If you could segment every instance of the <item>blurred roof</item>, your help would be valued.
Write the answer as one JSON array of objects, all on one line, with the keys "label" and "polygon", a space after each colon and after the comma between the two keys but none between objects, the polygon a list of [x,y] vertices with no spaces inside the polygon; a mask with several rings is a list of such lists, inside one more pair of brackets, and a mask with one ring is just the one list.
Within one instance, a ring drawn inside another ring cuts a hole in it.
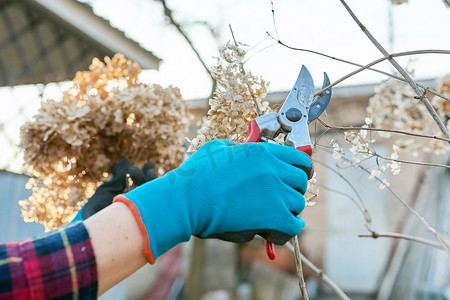
[{"label": "blurred roof", "polygon": [[[337,102],[342,103],[342,100],[351,101],[360,100],[367,101],[369,97],[373,96],[375,93],[375,88],[379,83],[369,83],[365,84],[343,85],[338,85],[332,88],[332,100],[335,100],[329,103],[333,105]],[[268,92],[266,97],[262,101],[267,101],[270,103],[279,103],[285,100],[288,95],[290,91],[274,91]],[[207,109],[209,106],[208,99],[195,99],[187,101],[191,109]],[[417,80],[417,82],[427,87],[434,88],[436,87],[438,80],[436,79],[423,79],[421,80]],[[316,92],[317,90],[321,87],[316,87]]]},{"label": "blurred roof", "polygon": [[134,41],[129,38],[121,31],[115,28],[106,20],[94,14],[92,8],[75,0],[1,0],[0,8],[0,86],[41,83],[71,79],[77,71],[87,69],[94,57],[102,59],[105,55],[111,57],[116,53],[120,53],[137,63],[144,69],[153,69],[158,68],[160,59]]}]

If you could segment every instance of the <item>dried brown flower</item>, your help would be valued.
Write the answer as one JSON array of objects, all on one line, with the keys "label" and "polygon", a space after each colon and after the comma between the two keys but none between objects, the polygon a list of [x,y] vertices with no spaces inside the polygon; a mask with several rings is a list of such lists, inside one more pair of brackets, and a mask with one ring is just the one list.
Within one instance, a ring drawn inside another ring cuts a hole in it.
[{"label": "dried brown flower", "polygon": [[[450,102],[443,99],[441,97],[435,96],[432,101],[434,106],[437,107],[442,117],[446,116],[450,117]],[[450,97],[450,73],[444,76],[441,80],[439,87],[437,91],[447,97]]]},{"label": "dried brown flower", "polygon": [[[233,141],[238,144],[244,142],[247,136],[248,130],[248,125],[252,119],[258,117],[257,108],[257,104],[260,110],[262,116],[273,111],[267,101],[263,102],[267,92],[268,83],[263,79],[244,69],[244,59],[247,52],[242,48],[244,44],[230,44],[229,42],[217,60],[217,64],[213,69],[213,76],[217,81],[217,85],[214,97],[209,101],[210,107],[196,138],[191,141],[188,152],[195,152],[200,146],[208,141],[216,139],[228,139]],[[313,178],[309,181],[308,189],[305,195],[307,206],[313,206],[318,195],[318,187],[316,184],[315,172]]]},{"label": "dried brown flower", "polygon": [[25,164],[36,179],[31,179],[27,187],[32,189],[33,193],[28,199],[20,201],[24,221],[42,223],[48,229],[53,229],[68,222],[102,182],[108,179],[114,165],[123,158],[128,157],[137,165],[142,165],[148,160],[155,162],[161,174],[176,167],[182,162],[184,153],[182,146],[188,123],[187,106],[178,89],[173,87],[164,88],[158,85],[141,83],[137,78],[141,70],[138,65],[126,59],[121,55],[116,55],[111,59],[105,57],[105,64],[94,58],[90,71],[77,73],[73,80],[74,86],[65,92],[61,101],[49,99],[42,103],[38,114],[21,128],[21,146],[24,151]]},{"label": "dried brown flower", "polygon": [[198,132],[198,136],[192,140],[188,151],[193,152],[205,142],[216,139],[229,139],[237,143],[243,143],[246,137],[248,129],[248,125],[251,120],[258,116],[255,102],[260,108],[263,115],[272,111],[267,102],[261,102],[266,95],[268,83],[260,77],[255,76],[248,71],[244,71],[244,60],[246,53],[241,44],[229,44],[221,51],[221,55],[217,60],[217,65],[212,69],[213,75],[217,82],[217,85],[214,97],[209,100],[210,106],[207,116]]},{"label": "dried brown flower", "polygon": [[[414,92],[408,84],[394,79],[390,79],[376,87],[376,93],[370,100],[367,111],[373,122],[374,127],[386,129],[395,129],[415,133],[442,136],[442,134],[425,107],[416,96]],[[408,138],[401,138],[394,142],[400,151],[407,151],[413,153],[417,153],[424,151],[441,154],[449,150],[446,142],[433,140],[427,144]],[[444,120],[450,116],[450,107],[447,101],[435,96],[432,101],[440,117]],[[450,95],[449,89],[450,75],[443,78],[441,86],[439,89],[443,94]],[[388,133],[379,132],[378,135],[387,138],[392,136]]]}]

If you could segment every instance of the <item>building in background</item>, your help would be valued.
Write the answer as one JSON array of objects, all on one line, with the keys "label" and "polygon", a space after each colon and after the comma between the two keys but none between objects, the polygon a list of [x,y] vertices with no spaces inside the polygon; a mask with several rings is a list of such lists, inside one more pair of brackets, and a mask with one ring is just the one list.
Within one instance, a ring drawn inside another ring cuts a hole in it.
[{"label": "building in background", "polygon": [[121,53],[126,57],[136,62],[144,69],[153,69],[158,68],[160,60],[149,51],[143,48],[136,42],[126,37],[124,33],[115,28],[106,20],[95,15],[90,7],[75,0],[1,0],[0,8],[0,85],[5,86],[57,82],[71,79],[77,71],[87,69],[94,57],[102,58],[107,55],[111,57],[116,53]]},{"label": "building in background", "polygon": [[[0,145],[12,149],[18,140],[18,127],[35,112],[41,99],[50,97],[52,90],[59,92],[59,82],[72,78],[77,71],[86,69],[94,57],[111,56],[118,51],[144,68],[157,68],[159,59],[110,25],[108,21],[95,15],[90,7],[73,0],[0,0],[0,75],[2,110],[0,114]],[[358,234],[365,233],[364,220],[348,196],[354,193],[333,168],[324,167],[321,163],[333,167],[334,161],[330,154],[320,153],[315,156],[318,181],[323,185],[316,206],[306,209],[303,215],[308,222],[301,241],[304,253],[354,299],[374,299],[380,289],[379,299],[399,299],[407,290],[411,297],[421,294],[423,299],[441,299],[445,294],[448,259],[445,253],[408,242],[397,243],[394,239],[358,239]],[[198,294],[197,300],[204,294],[219,290],[233,292],[240,271],[230,261],[236,261],[236,247],[217,241],[208,241],[203,244],[195,273],[188,273],[194,269],[185,266],[184,284]],[[0,235],[0,242],[12,241],[44,232],[39,224],[27,224],[22,221],[17,201],[29,197],[29,192],[24,187],[28,178],[16,163],[13,168],[11,162],[21,154],[13,151],[0,156],[0,187],[2,191],[0,198],[0,228],[7,228]],[[423,167],[405,165],[401,175],[393,179],[392,183],[401,186],[407,199],[417,200],[417,210],[436,222],[435,227],[443,233],[448,226],[448,171],[432,175],[440,181],[427,182],[420,195],[414,195],[414,184],[419,181]],[[246,280],[251,282],[252,293],[258,300],[273,299],[293,300],[299,297],[295,275],[281,264],[282,250],[279,249],[278,265],[268,262],[261,252],[245,272]],[[400,226],[413,233],[429,238],[429,233],[415,230],[417,224],[404,214],[405,224],[398,224],[399,215],[403,216],[405,210],[388,194],[372,188],[365,173],[348,173],[344,170],[337,170],[352,182],[372,213],[375,229],[379,231],[394,231]],[[368,99],[374,94],[374,85],[356,85],[334,88],[332,101],[327,111],[328,116],[337,124],[344,126],[359,126],[364,124]],[[140,270],[134,277],[105,295],[103,299],[144,299],[150,288],[147,280],[156,281],[154,270],[159,270],[157,265]],[[305,267],[311,299],[335,299]],[[190,101],[190,108],[198,122],[208,110],[208,102],[204,99]],[[269,93],[267,99],[275,106],[286,98],[287,92]],[[199,123],[193,122],[188,138],[195,137]],[[390,142],[377,144],[379,152],[387,151]],[[316,132],[312,124],[311,131],[313,138],[325,132]],[[433,81],[422,83],[431,87],[437,84]],[[188,252],[184,263],[194,257]],[[392,257],[397,263],[390,265]]]},{"label": "building in background", "polygon": [[[307,225],[301,234],[301,245],[303,253],[353,299],[403,299],[402,295],[410,295],[404,299],[443,299],[446,294],[449,260],[445,251],[417,243],[389,238],[360,238],[359,234],[370,234],[365,227],[364,216],[354,202],[362,201],[370,214],[373,229],[379,232],[404,232],[412,235],[434,240],[433,235],[424,230],[422,224],[386,189],[381,190],[376,182],[365,171],[349,166],[339,168],[331,152],[317,151],[313,157],[320,191],[315,206],[306,208],[302,213]],[[426,167],[414,165],[403,164],[401,174],[387,178],[396,191],[400,192],[402,197],[441,232],[448,230],[449,196],[448,188],[443,182],[448,179],[448,169]],[[290,294],[284,290],[297,289],[297,280],[292,270],[283,265],[287,254],[278,249],[280,257],[275,261],[269,261],[265,255],[263,242],[259,240],[259,248],[256,242],[251,245],[255,260],[247,266],[247,276],[253,288],[253,295],[259,300],[282,299],[298,299],[298,293]],[[334,88],[332,99],[326,111],[321,117],[324,121],[348,127],[359,127],[365,124],[369,99],[375,94],[375,85],[338,86]],[[304,270],[311,299],[329,300],[337,298],[304,266]],[[218,260],[209,260],[209,264],[216,263],[216,267],[204,266],[203,275],[211,284],[210,289],[214,289],[217,280],[224,283],[223,288],[229,287],[221,277],[221,272],[231,266]],[[326,132],[322,126],[310,124],[311,140],[328,148],[330,139],[337,138],[336,131]],[[218,240],[214,246],[211,241],[203,251],[206,260],[222,249],[221,257],[237,255]],[[190,101],[191,111],[198,122],[206,114],[208,107],[206,100]],[[274,108],[279,107],[289,93],[285,91],[269,93],[266,98]],[[379,139],[375,146],[376,152],[387,157],[393,141]],[[432,88],[437,85],[437,80],[426,80],[419,83]],[[362,165],[369,169],[375,167],[377,163],[373,160]],[[425,156],[412,158],[410,160],[427,161]],[[192,128],[189,138],[196,137],[196,128]],[[202,287],[205,292],[210,292],[206,282]],[[444,156],[441,163],[449,165]],[[216,275],[210,270],[216,270]]]},{"label": "building in background", "polygon": [[[21,164],[21,155],[17,147],[19,140],[19,127],[36,113],[41,100],[47,98],[49,91],[58,93],[62,82],[72,79],[77,71],[87,70],[94,57],[102,59],[106,56],[112,57],[116,53],[121,53],[126,57],[136,62],[144,69],[157,69],[161,60],[135,41],[130,39],[121,31],[115,28],[106,20],[94,14],[90,6],[74,0],[0,0],[0,145],[1,149],[0,170],[0,243],[16,241],[43,233],[45,229],[38,223],[25,223],[20,216],[19,200],[28,198],[32,193],[24,187],[29,178]],[[121,284],[104,297],[104,299],[125,299],[125,284]]]},{"label": "building in background", "polygon": [[18,127],[36,113],[41,99],[53,97],[52,91],[58,93],[62,82],[72,79],[78,71],[87,70],[94,57],[102,59],[106,56],[112,57],[116,53],[120,53],[139,64],[144,69],[157,69],[161,60],[139,44],[129,38],[121,31],[115,28],[106,20],[95,15],[90,6],[74,0],[16,0],[1,0],[0,5],[0,95],[2,106],[0,113],[0,142],[5,150],[0,161],[0,169],[22,171],[16,160],[17,155],[15,146],[18,142]]}]

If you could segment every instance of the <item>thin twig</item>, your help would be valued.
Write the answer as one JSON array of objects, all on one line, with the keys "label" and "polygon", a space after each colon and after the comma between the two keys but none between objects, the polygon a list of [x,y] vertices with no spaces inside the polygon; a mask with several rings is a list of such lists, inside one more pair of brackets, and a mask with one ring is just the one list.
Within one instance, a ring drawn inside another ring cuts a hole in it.
[{"label": "thin twig", "polygon": [[[340,173],[326,164],[316,159],[313,159],[314,163],[317,163],[321,165],[330,170],[336,174],[343,180],[347,183],[356,195],[358,199],[360,204],[358,204],[355,200],[354,203],[359,210],[360,210],[364,217],[367,223],[371,223],[372,220],[368,210],[363,202],[361,197],[356,189],[351,182]],[[354,198],[350,197],[350,199],[354,200]]]},{"label": "thin twig", "polygon": [[367,223],[371,223],[371,218],[367,209],[362,210],[364,209],[359,208],[357,202],[356,204],[356,199],[355,199],[350,195],[346,193],[339,190],[334,189],[329,187],[322,184],[316,183],[317,186],[323,188],[328,191],[331,192],[339,194],[349,198],[358,208],[364,216],[365,219]]},{"label": "thin twig", "polygon": [[325,127],[330,130],[361,130],[374,131],[387,132],[401,134],[407,135],[424,138],[428,138],[440,140],[450,143],[450,138],[441,137],[433,135],[429,135],[413,133],[411,132],[403,131],[392,129],[388,129],[365,127],[355,127],[349,126],[351,127],[329,125],[319,118],[315,119],[317,120]]},{"label": "thin twig", "polygon": [[[425,89],[429,92],[447,101],[450,101],[450,98],[449,98],[446,96],[434,90],[429,88],[430,87],[426,87],[418,83],[416,83],[418,86]],[[402,80],[404,80],[403,78]]]},{"label": "thin twig", "polygon": [[413,236],[404,234],[389,232],[383,232],[379,233],[375,232],[372,232],[372,234],[361,234],[357,236],[360,237],[370,237],[375,239],[379,237],[387,237],[392,238],[403,239],[428,245],[445,251],[445,247],[444,249],[439,243],[429,240],[418,237]]},{"label": "thin twig", "polygon": [[169,21],[176,29],[179,32],[189,45],[192,50],[202,65],[205,70],[212,80],[211,95],[213,94],[216,88],[216,81],[211,71],[206,64],[206,63],[203,59],[191,40],[187,35],[178,22],[174,19],[172,10],[167,6],[166,0],[158,0],[162,5],[163,7],[165,16],[169,19]]},{"label": "thin twig", "polygon": [[233,39],[235,45],[237,45],[237,42],[235,38],[233,30],[231,26],[231,24],[229,24],[229,28]]},{"label": "thin twig", "polygon": [[[263,47],[265,48],[260,49],[256,52],[252,54],[247,58],[243,61],[243,64],[245,64],[257,55],[262,52],[271,47],[275,46],[277,44],[272,44],[270,45]],[[253,48],[255,48],[254,46]]]},{"label": "thin twig", "polygon": [[[450,134],[445,125],[440,118],[423,91],[421,90],[409,75],[390,55],[372,35],[364,25],[359,20],[344,0],[340,0],[340,1],[349,13],[353,19],[374,45],[379,49],[382,54],[388,58],[391,63],[397,70],[408,82],[426,107],[428,111],[442,132],[445,137],[450,139]],[[443,245],[446,251],[450,256],[450,246],[438,232],[426,222],[426,220],[421,216],[407,203],[396,193],[388,185],[387,187],[395,197],[417,217],[425,226],[429,231],[433,233],[438,241]],[[357,166],[371,174],[368,170],[360,165]],[[375,177],[379,182],[383,183],[379,178]]]},{"label": "thin twig", "polygon": [[276,23],[275,18],[275,14],[273,0],[271,0],[271,1],[272,17],[274,29],[278,40],[279,40],[279,36]]},{"label": "thin twig", "polygon": [[[257,101],[255,97],[252,96],[254,104],[255,104],[257,116],[261,116],[262,114],[262,112]],[[237,45],[237,42],[234,35],[231,25],[229,23],[229,27],[234,41],[235,45]],[[244,73],[245,73],[243,66],[243,64],[241,64],[241,72]],[[251,89],[250,84],[251,83],[247,83],[247,87],[248,85],[249,89]]]},{"label": "thin twig", "polygon": [[[314,274],[334,292],[340,299],[345,300],[350,300],[350,298],[340,289],[338,285],[334,282],[321,270],[317,267],[309,260],[303,255],[301,255],[301,261],[312,270]],[[293,254],[295,252],[293,244],[287,243],[286,246]]]},{"label": "thin twig", "polygon": [[445,251],[445,247],[444,249],[439,243],[422,238],[410,235],[399,233],[391,232],[383,233],[379,233],[374,230],[373,229],[369,224],[364,225],[371,234],[369,235],[359,235],[359,237],[371,237],[375,239],[379,237],[388,237],[400,239],[404,239],[408,240],[425,244]]},{"label": "thin twig", "polygon": [[[356,153],[364,155],[368,155],[372,157],[375,157],[390,161],[415,165],[425,166],[436,167],[441,167],[450,169],[450,165],[439,164],[435,163],[429,163],[413,161],[404,160],[391,158],[386,157],[379,154],[375,151],[373,149],[371,150],[363,151],[359,151]],[[314,145],[321,147],[326,148],[326,146],[317,143]]]},{"label": "thin twig", "polygon": [[295,258],[296,266],[297,277],[299,281],[299,285],[302,297],[303,300],[309,300],[308,294],[307,293],[306,284],[304,278],[301,260],[301,255],[299,243],[298,238],[298,234],[291,239],[291,243],[293,244],[294,248],[294,254]]},{"label": "thin twig", "polygon": [[330,192],[336,193],[344,196],[350,199],[357,206],[356,199],[349,194],[346,193],[336,189],[328,187],[328,186],[318,183],[314,184]]},{"label": "thin twig", "polygon": [[[352,65],[360,67],[362,66],[358,64],[347,60],[346,60],[332,56],[316,51],[308,49],[303,48],[299,48],[287,45],[280,40],[274,37],[268,32],[266,31],[267,36],[275,41],[279,44],[287,48],[292,50],[305,52],[314,54],[328,58],[341,62]],[[370,69],[373,71],[380,72],[384,72],[382,71],[376,70],[374,69]]]},{"label": "thin twig", "polygon": [[397,70],[407,81],[416,93],[421,101],[422,101],[433,119],[434,120],[445,137],[450,138],[450,134],[445,125],[428,99],[425,95],[424,91],[419,88],[415,82],[409,75],[397,62],[382,46],[373,36],[369,31],[359,20],[344,0],[340,0],[340,1],[349,13],[353,19],[358,25],[365,34],[370,40],[385,57],[387,57],[390,62]]},{"label": "thin twig", "polygon": [[[374,69],[369,68],[374,65],[382,62],[386,60],[390,60],[393,57],[397,57],[414,55],[423,54],[450,54],[450,50],[431,49],[429,50],[416,50],[396,53],[390,54],[371,62],[348,74],[335,81],[329,85],[315,93],[315,96],[319,95],[345,80],[359,73],[364,70],[370,70],[374,71]],[[386,73],[384,74],[396,79],[406,82],[409,82],[406,79],[393,75]],[[435,91],[433,91],[435,95],[442,97],[445,100],[450,101],[449,98]],[[431,92],[431,89],[425,88],[427,90]]]},{"label": "thin twig", "polygon": [[[418,162],[414,161],[410,161],[398,159],[396,159],[385,157],[375,152],[370,152],[366,154],[368,154],[378,157],[382,159],[392,161],[409,164],[425,166],[437,167],[441,167],[450,169],[450,166],[448,165],[433,163]],[[360,153],[363,154],[365,153]]]},{"label": "thin twig", "polygon": [[[343,59],[332,56],[316,51],[308,49],[294,47],[286,44],[282,42],[278,39],[266,32],[268,37],[272,39],[282,46],[295,51],[299,51],[306,52],[321,56],[335,60],[344,63],[362,68],[355,71],[355,74],[360,72],[364,70],[368,70],[379,73],[392,78],[405,82],[407,82],[407,80],[403,78],[378,69],[372,68],[370,67],[381,62],[389,58],[390,57],[385,57],[375,61],[367,65],[364,65],[356,63]],[[428,54],[432,53],[443,54],[450,54],[443,50],[417,50],[415,51],[411,51],[391,54],[392,57],[412,55],[421,54]],[[450,101],[450,98],[428,87],[421,85],[423,84],[415,83],[420,87],[437,96],[447,101]],[[345,78],[336,83],[334,83],[328,87],[328,86],[321,90],[316,93],[315,96],[319,95],[333,86],[338,83],[348,78],[349,77],[345,77]]]},{"label": "thin twig", "polygon": [[[446,240],[431,226],[427,222],[424,217],[423,217],[416,211],[401,197],[389,186],[384,183],[380,178],[376,177],[375,176],[375,180],[376,180],[382,184],[391,192],[393,196],[399,200],[401,204],[407,208],[410,212],[420,220],[427,230],[433,234],[437,240],[442,245],[446,252],[450,255],[450,246]],[[371,172],[366,168],[358,164],[357,167],[365,171],[366,173],[371,174]],[[348,158],[342,157],[341,159],[351,162]]]}]

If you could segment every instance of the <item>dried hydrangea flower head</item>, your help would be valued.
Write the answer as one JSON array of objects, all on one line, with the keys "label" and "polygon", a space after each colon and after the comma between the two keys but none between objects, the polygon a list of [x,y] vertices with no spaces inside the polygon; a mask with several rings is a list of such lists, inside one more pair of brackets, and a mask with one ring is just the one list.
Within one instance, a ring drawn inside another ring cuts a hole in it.
[{"label": "dried hydrangea flower head", "polygon": [[[265,97],[267,92],[268,82],[261,78],[252,74],[244,69],[244,60],[247,53],[243,48],[243,44],[232,44],[228,43],[217,60],[217,64],[213,69],[213,75],[217,82],[214,98],[209,100],[210,108],[204,120],[196,138],[191,141],[188,152],[194,152],[202,145],[208,141],[216,139],[228,139],[233,141],[238,144],[244,142],[248,133],[248,125],[252,119],[258,117],[257,108],[257,104],[262,115],[267,114],[273,111],[269,106],[267,101],[262,101]],[[309,181],[308,189],[305,195],[307,206],[313,206],[318,195],[318,187],[316,184],[315,172],[313,178]]]},{"label": "dried hydrangea flower head", "polygon": [[[439,113],[441,120],[446,120],[446,127],[450,132],[450,102],[440,97],[436,96],[432,100],[433,106],[437,108],[437,112]],[[429,147],[427,147],[427,150],[437,153],[443,153],[450,150],[448,144],[444,142],[436,140],[432,140]],[[439,87],[437,91],[446,97],[450,98],[450,73],[444,76],[440,81]],[[442,133],[438,130],[433,134],[437,136],[442,136]]]},{"label": "dried hydrangea flower head", "polygon": [[[394,79],[390,79],[376,87],[376,94],[370,100],[367,112],[373,122],[374,128],[393,129],[405,131],[413,133],[443,136],[436,124],[429,114],[426,108],[417,97],[411,87],[406,83]],[[426,140],[420,141],[413,138],[401,138],[394,141],[396,147],[401,151],[407,151],[414,154],[422,151],[431,152],[438,155],[448,151],[448,146],[446,142],[434,140],[430,142]],[[450,110],[448,102],[438,97],[433,97],[433,105],[438,108],[437,111],[443,121],[450,116]],[[450,95],[448,88],[450,77],[448,75],[443,79],[440,89],[442,94]],[[378,132],[379,136],[387,138],[392,137],[389,133]]]},{"label": "dried hydrangea flower head", "polygon": [[86,101],[91,93],[105,100],[108,96],[112,88],[120,84],[121,86],[130,88],[139,85],[138,75],[142,72],[137,63],[125,59],[123,55],[117,53],[113,58],[105,57],[105,63],[101,62],[98,58],[94,58],[89,68],[89,71],[78,71],[73,79],[74,87],[72,91],[75,98],[81,101]]},{"label": "dried hydrangea flower head", "polygon": [[261,110],[262,114],[266,114],[272,111],[267,102],[262,102],[262,99],[266,96],[268,83],[261,78],[252,74],[248,71],[244,71],[244,60],[246,53],[242,44],[234,44],[228,43],[217,60],[217,64],[212,70],[213,75],[217,83],[214,97],[209,100],[210,108],[204,120],[196,138],[191,141],[188,151],[193,152],[197,150],[200,146],[208,141],[216,139],[228,139],[238,143],[244,142],[248,131],[248,123],[257,116],[257,104]]},{"label": "dried hydrangea flower head", "polygon": [[[389,79],[376,87],[374,96],[370,98],[367,110],[368,117],[365,118],[365,123],[362,127],[398,130],[406,132],[436,136],[442,136],[442,133],[433,120],[425,107],[408,84],[394,79]],[[439,155],[448,152],[450,148],[446,142],[435,139],[420,139],[409,137],[393,135],[389,132],[361,130],[350,130],[344,132],[344,139],[352,146],[348,149],[352,154],[351,160],[340,159],[345,154],[342,148],[333,139],[330,144],[333,151],[333,156],[337,161],[337,165],[348,166],[349,162],[353,165],[357,165],[363,160],[375,154],[373,146],[377,138],[392,139],[392,150],[384,162],[377,161],[377,167],[371,170],[370,179],[376,178],[380,183],[380,189],[390,185],[384,177],[387,169],[394,175],[400,174],[401,168],[401,163],[399,159],[401,152],[405,152],[416,155],[422,152],[427,152]],[[441,119],[447,121],[447,127],[450,131],[450,105],[448,101],[436,96],[431,101]],[[445,96],[450,97],[450,73],[442,78],[438,91]]]},{"label": "dried hydrangea flower head", "polygon": [[27,186],[32,189],[32,196],[20,202],[24,221],[41,223],[48,229],[53,229],[68,222],[102,182],[108,179],[114,165],[123,158],[128,157],[137,165],[142,165],[148,160],[155,162],[161,174],[178,166],[183,160],[184,150],[182,146],[188,125],[187,106],[178,89],[173,87],[164,88],[158,85],[140,83],[138,77],[141,70],[137,64],[126,59],[121,55],[116,55],[111,59],[105,57],[105,64],[94,58],[89,71],[77,73],[73,81],[75,86],[65,92],[61,101],[49,99],[43,102],[37,116],[21,128],[21,146],[24,151],[25,163],[30,173],[37,177],[29,182]]},{"label": "dried hydrangea flower head", "polygon": [[[435,96],[432,101],[433,105],[437,108],[440,113],[441,118],[445,120],[445,118],[448,118],[446,126],[450,131],[450,102],[443,99],[441,97]],[[450,97],[450,73],[444,76],[441,80],[439,87],[437,91],[447,97]]]}]

